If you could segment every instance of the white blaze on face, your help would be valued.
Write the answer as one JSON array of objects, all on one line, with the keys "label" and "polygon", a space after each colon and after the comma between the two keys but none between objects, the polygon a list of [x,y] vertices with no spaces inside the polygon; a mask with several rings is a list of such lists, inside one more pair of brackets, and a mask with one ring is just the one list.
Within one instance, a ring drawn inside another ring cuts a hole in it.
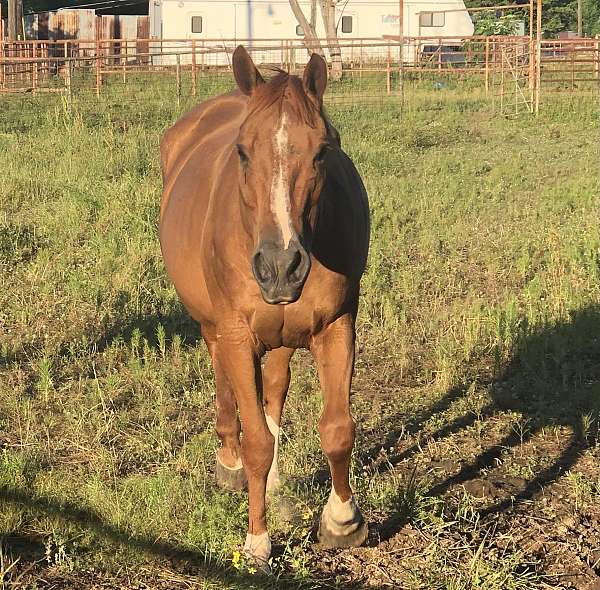
[{"label": "white blaze on face", "polygon": [[283,113],[281,119],[279,128],[273,139],[274,157],[274,164],[273,177],[271,191],[271,208],[275,219],[280,228],[283,239],[284,248],[287,249],[293,233],[290,212],[289,177],[287,162],[288,143],[287,114]]}]

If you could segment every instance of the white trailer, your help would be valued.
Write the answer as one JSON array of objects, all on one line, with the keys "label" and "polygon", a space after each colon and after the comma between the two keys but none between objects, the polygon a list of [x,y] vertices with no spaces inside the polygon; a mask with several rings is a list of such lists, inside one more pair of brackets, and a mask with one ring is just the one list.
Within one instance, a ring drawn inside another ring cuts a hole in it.
[{"label": "white trailer", "polygon": [[[207,0],[150,0],[150,30],[153,38],[200,41],[210,45],[226,41],[246,41],[253,38],[253,46],[270,45],[266,40],[301,40],[304,34],[295,17],[287,0],[259,0],[243,1]],[[453,37],[458,38],[472,36],[474,29],[473,24],[462,0],[440,0],[436,1],[404,0],[404,36],[409,37]],[[338,38],[342,44],[352,39],[367,38],[382,40],[383,35],[399,35],[399,0],[338,0],[336,7],[336,21]],[[320,10],[317,15],[316,30],[318,37],[326,38]],[[308,20],[310,17],[310,2],[300,1],[300,5]],[[444,45],[451,45],[453,41],[443,41]]]}]

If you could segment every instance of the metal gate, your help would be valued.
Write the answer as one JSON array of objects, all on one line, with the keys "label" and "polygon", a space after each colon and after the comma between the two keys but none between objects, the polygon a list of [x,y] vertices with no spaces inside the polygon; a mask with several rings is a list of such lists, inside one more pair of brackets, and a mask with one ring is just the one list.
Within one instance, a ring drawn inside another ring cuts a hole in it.
[{"label": "metal gate", "polygon": [[491,61],[491,85],[494,110],[505,116],[517,115],[523,112],[534,113],[535,99],[535,53],[532,49],[532,43],[527,39],[516,38],[504,40],[495,44]]}]

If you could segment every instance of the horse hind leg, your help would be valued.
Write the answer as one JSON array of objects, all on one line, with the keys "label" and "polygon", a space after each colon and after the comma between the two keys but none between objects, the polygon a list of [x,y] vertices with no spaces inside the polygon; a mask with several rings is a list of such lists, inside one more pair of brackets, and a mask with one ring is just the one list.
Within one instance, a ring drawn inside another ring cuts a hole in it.
[{"label": "horse hind leg", "polygon": [[366,541],[368,534],[368,526],[362,515],[349,484],[349,470],[351,453],[355,437],[355,426],[350,413],[350,391],[354,361],[354,324],[352,316],[348,315],[340,318],[314,339],[311,349],[317,364],[324,400],[323,413],[318,425],[322,448],[328,460],[332,478],[331,494],[322,514],[318,532],[319,540],[324,547],[345,547],[360,546]]},{"label": "horse hind leg", "polygon": [[221,366],[215,353],[215,340],[206,337],[203,330],[203,334],[211,356],[215,375],[216,395],[216,430],[222,446],[217,450],[215,473],[216,482],[220,487],[232,491],[237,491],[245,489],[247,485],[247,479],[242,465],[240,441],[241,424],[238,417],[236,400],[230,384]]},{"label": "horse hind leg", "polygon": [[274,445],[274,454],[267,480],[267,494],[272,495],[280,485],[278,462],[279,441],[281,433],[281,417],[290,382],[290,376],[289,362],[295,350],[283,347],[269,352],[263,367],[263,400],[267,425],[275,440]]}]

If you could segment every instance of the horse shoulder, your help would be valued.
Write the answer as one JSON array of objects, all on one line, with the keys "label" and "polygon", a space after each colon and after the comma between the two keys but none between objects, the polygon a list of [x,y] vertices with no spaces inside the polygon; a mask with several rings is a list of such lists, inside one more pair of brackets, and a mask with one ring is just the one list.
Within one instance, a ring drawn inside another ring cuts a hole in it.
[{"label": "horse shoulder", "polygon": [[230,123],[232,119],[237,119],[236,114],[240,114],[244,111],[247,100],[238,90],[230,93],[215,97],[200,104],[185,114],[174,124],[165,131],[160,142],[160,159],[163,179],[173,170],[173,164],[179,156],[202,141],[204,137],[212,133],[221,126]]}]

